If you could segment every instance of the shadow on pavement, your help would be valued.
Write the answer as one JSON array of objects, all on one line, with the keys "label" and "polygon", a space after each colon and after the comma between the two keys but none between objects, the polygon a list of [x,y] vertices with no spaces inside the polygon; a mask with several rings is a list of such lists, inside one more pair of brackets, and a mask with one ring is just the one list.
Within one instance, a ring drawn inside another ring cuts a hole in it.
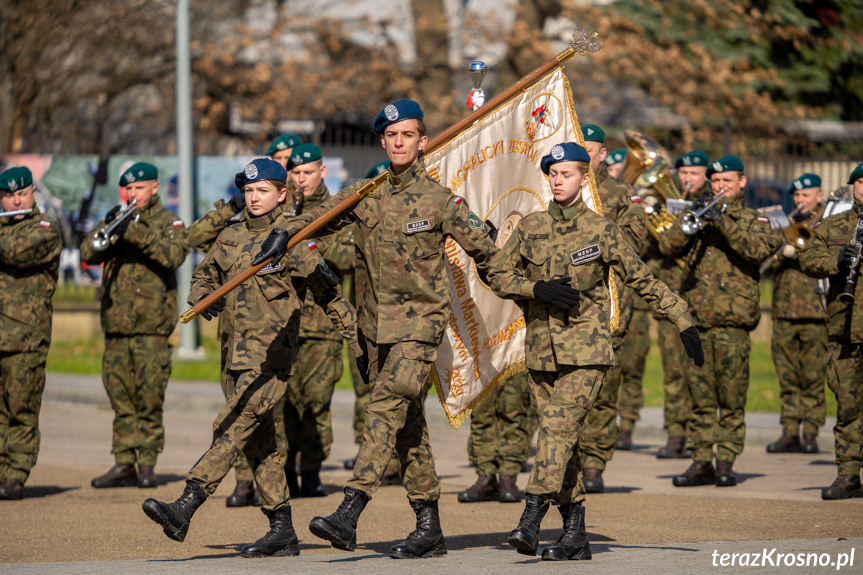
[{"label": "shadow on pavement", "polygon": [[62,494],[68,491],[81,489],[77,486],[71,487],[65,487],[50,485],[46,486],[35,486],[33,487],[25,486],[23,498],[28,499],[40,498],[45,497]]}]

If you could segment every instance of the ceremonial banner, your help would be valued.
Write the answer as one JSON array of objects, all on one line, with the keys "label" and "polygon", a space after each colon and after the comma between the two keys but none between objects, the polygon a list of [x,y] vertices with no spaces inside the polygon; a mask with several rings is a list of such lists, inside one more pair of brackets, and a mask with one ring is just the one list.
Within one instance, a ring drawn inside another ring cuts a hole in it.
[{"label": "ceremonial banner", "polygon": [[[540,168],[540,161],[555,144],[570,141],[584,143],[573,102],[569,84],[561,69],[557,68],[541,80],[425,157],[424,162],[428,174],[457,195],[465,198],[472,212],[478,216],[476,226],[490,220],[498,229],[497,247],[504,245],[520,219],[532,212],[545,209],[552,198],[551,188]],[[431,374],[450,424],[459,428],[474,406],[500,381],[524,368],[525,320],[515,302],[498,298],[477,276],[474,261],[449,237],[446,243],[447,268],[453,297],[449,325]],[[582,196],[590,208],[603,214],[592,173],[589,185],[582,190]],[[616,324],[616,302],[613,296],[612,325]]]}]

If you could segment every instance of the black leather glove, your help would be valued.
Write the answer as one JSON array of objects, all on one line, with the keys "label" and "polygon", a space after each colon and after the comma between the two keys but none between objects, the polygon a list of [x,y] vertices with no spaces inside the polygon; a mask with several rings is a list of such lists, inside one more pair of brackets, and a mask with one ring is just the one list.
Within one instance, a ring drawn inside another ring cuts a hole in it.
[{"label": "black leather glove", "polygon": [[225,308],[226,302],[226,298],[222,297],[200,313],[201,317],[208,321],[212,319],[217,315]]},{"label": "black leather glove", "polygon": [[849,245],[844,246],[840,252],[838,259],[838,265],[839,269],[843,269],[847,270],[851,265],[854,258],[857,254],[857,248],[853,245],[849,244]]},{"label": "black leather glove", "polygon": [[566,310],[578,304],[581,298],[580,291],[571,287],[571,278],[565,277],[547,281],[537,281],[534,287],[534,292],[535,298],[551,304]]},{"label": "black leather glove", "polygon": [[235,213],[241,212],[246,205],[244,193],[240,193],[232,196],[229,200],[228,203],[231,207]]},{"label": "black leather glove", "polygon": [[498,230],[490,220],[486,220],[485,223],[488,229],[488,234],[491,240],[496,243],[498,235]]},{"label": "black leather glove", "polygon": [[273,259],[272,264],[278,263],[285,255],[290,234],[284,228],[275,228],[264,241],[259,252],[252,261],[251,265],[257,265],[272,257]]},{"label": "black leather glove", "polygon": [[717,204],[712,207],[703,215],[703,219],[708,222],[713,222],[719,219],[725,212],[726,208],[726,204]]},{"label": "black leather glove", "polygon": [[130,224],[133,220],[136,221],[140,218],[139,217],[137,210],[134,214],[127,217],[116,226],[113,231],[112,236],[117,236],[117,238],[122,239],[124,236]]},{"label": "black leather glove", "polygon": [[368,356],[365,352],[361,356],[356,358],[356,362],[357,368],[364,383],[368,385],[370,380],[368,370],[369,372],[369,367]]},{"label": "black leather glove", "polygon": [[104,219],[105,224],[109,224],[115,220],[117,214],[120,212],[120,205],[113,207],[106,215]]},{"label": "black leather glove", "polygon": [[689,327],[679,334],[685,349],[687,356],[691,358],[697,367],[700,367],[704,365],[704,354],[700,337],[696,328],[694,327]]},{"label": "black leather glove", "polygon": [[307,281],[314,291],[324,296],[328,302],[337,297],[338,293],[336,287],[340,282],[338,277],[326,264],[322,259],[317,266],[314,272],[307,277]]}]

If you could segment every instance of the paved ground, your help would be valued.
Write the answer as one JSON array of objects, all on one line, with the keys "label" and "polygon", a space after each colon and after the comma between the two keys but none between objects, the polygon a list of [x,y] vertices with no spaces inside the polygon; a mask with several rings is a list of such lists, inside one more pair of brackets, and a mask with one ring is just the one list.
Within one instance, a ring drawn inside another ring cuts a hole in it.
[{"label": "paved ground", "polygon": [[[308,533],[310,518],[331,512],[340,502],[340,487],[348,476],[340,464],[355,453],[350,426],[353,398],[349,392],[337,392],[334,401],[335,447],[323,474],[331,494],[323,499],[298,499],[291,505],[303,552],[299,558],[247,560],[236,557],[240,547],[264,534],[268,525],[258,509],[225,509],[224,500],[234,486],[230,476],[196,515],[185,543],[169,541],[139,508],[147,496],[173,501],[182,491],[184,473],[209,445],[212,419],[222,403],[217,385],[173,382],[169,387],[166,418],[167,444],[157,469],[162,486],[146,491],[131,488],[102,491],[90,488],[89,480],[113,464],[110,454],[111,414],[98,379],[49,375],[42,415],[42,451],[21,502],[0,502],[0,573],[176,573],[281,572],[290,567],[302,573],[449,573],[459,570],[480,573],[518,573],[539,559],[518,555],[505,544],[507,534],[517,522],[523,506],[494,503],[459,504],[455,495],[474,481],[473,470],[465,466],[467,426],[453,431],[432,396],[428,401],[431,438],[443,487],[441,518],[450,553],[448,558],[406,562],[387,559],[386,550],[412,530],[414,518],[401,487],[383,487],[370,503],[359,524],[359,547],[356,553],[338,552]],[[635,433],[637,450],[617,453],[605,474],[608,493],[587,498],[587,525],[595,555],[591,563],[542,565],[547,572],[626,573],[649,571],[666,573],[739,572],[742,559],[752,566],[756,552],[763,572],[863,572],[863,499],[840,502],[821,502],[819,491],[835,477],[829,421],[821,438],[822,455],[766,455],[763,445],[779,436],[777,414],[748,414],[747,448],[734,467],[741,482],[737,488],[674,488],[669,478],[685,469],[688,461],[655,459],[655,450],[663,441],[660,409],[646,409]],[[543,525],[541,546],[553,541],[560,535],[560,518],[552,509]],[[520,474],[519,485],[525,485],[528,474]]]}]

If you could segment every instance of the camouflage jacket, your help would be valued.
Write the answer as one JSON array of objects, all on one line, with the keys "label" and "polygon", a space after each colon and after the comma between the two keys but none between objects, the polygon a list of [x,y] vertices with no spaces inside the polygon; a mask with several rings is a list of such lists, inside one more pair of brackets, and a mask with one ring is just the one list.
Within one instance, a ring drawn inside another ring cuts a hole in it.
[{"label": "camouflage jacket", "polygon": [[[774,270],[772,316],[777,319],[793,320],[826,321],[826,311],[817,290],[817,279],[806,276],[801,269],[799,258],[796,254],[789,258],[780,256],[770,268]],[[810,215],[803,223],[811,229],[817,228],[820,224],[820,217],[823,209]],[[775,230],[776,234],[784,244],[786,240],[781,230]]]},{"label": "camouflage jacket", "polygon": [[52,316],[53,312],[52,299],[57,283],[62,240],[57,222],[40,213],[35,205],[33,211],[19,221],[10,216],[0,218],[0,352],[29,352],[47,348],[51,340]]},{"label": "camouflage jacket", "polygon": [[[428,176],[421,160],[398,177],[390,174],[387,181],[365,197],[351,210],[344,212],[329,222],[319,233],[337,230],[354,223],[358,324],[367,340],[383,344],[404,341],[420,341],[437,345],[441,343],[451,308],[451,291],[445,265],[445,242],[448,235],[456,242],[483,268],[496,249],[482,220],[470,211],[465,200],[453,194]],[[360,188],[367,180],[363,180],[343,190],[323,205],[301,215],[286,226],[289,232],[294,233]]]},{"label": "camouflage jacket", "polygon": [[158,196],[154,196],[146,206],[136,209],[137,221],[133,217],[122,239],[102,252],[93,249],[92,240],[97,230],[105,224],[103,220],[81,244],[81,258],[89,265],[104,263],[101,294],[101,321],[104,332],[109,335],[171,335],[177,320],[177,283],[175,270],[183,263],[187,250],[183,222],[162,206]]},{"label": "camouflage jacket", "polygon": [[[316,239],[318,250],[327,264],[340,279],[346,274],[352,272],[354,264],[353,226],[348,226],[333,234]],[[341,337],[327,316],[323,308],[317,305],[310,290],[306,295],[304,301],[300,331],[300,338],[307,339],[327,339],[340,341]],[[303,203],[303,210],[311,210],[325,203],[331,195],[323,183],[315,192],[306,198]]]},{"label": "camouflage jacket", "polygon": [[[526,366],[533,370],[555,371],[566,365],[614,365],[610,328],[610,300],[606,282],[612,269],[620,280],[642,297],[657,311],[676,325],[681,331],[694,325],[685,302],[661,282],[655,279],[613,222],[596,214],[580,201],[575,205],[564,209],[552,201],[547,211],[532,213],[521,220],[505,246],[492,259],[488,276],[489,285],[499,297],[517,300],[522,307],[527,325],[526,344]],[[534,288],[537,281],[548,280],[564,277],[573,277],[572,285],[581,292],[581,303],[567,311],[534,298]]]},{"label": "camouflage jacket", "polygon": [[802,271],[811,277],[822,278],[830,278],[830,287],[827,297],[827,322],[828,336],[831,341],[846,341],[856,344],[863,343],[863,312],[860,307],[863,300],[863,282],[858,275],[854,291],[855,301],[851,303],[844,303],[837,298],[844,291],[848,274],[848,270],[840,270],[838,266],[838,258],[842,248],[852,241],[861,209],[861,202],[856,202],[851,210],[824,219],[821,226],[814,230],[813,234],[806,246],[799,254],[799,260]]},{"label": "camouflage jacket", "polygon": [[[356,314],[337,288],[337,296],[330,299],[326,291],[318,288],[316,282],[305,280],[314,272],[322,256],[315,250],[310,250],[307,242],[301,242],[275,266],[270,265],[226,295],[224,314],[229,319],[220,325],[222,369],[241,370],[254,369],[269,373],[290,374],[296,359],[302,304],[307,288],[311,288],[319,305],[326,307],[329,318],[348,342],[355,354],[359,352],[356,333]],[[225,229],[194,272],[188,303],[193,305],[241,271],[249,267],[261,244],[274,227],[286,225],[287,219],[279,209],[263,216],[248,218]]]},{"label": "camouflage jacket", "polygon": [[186,242],[190,250],[208,251],[219,234],[223,230],[229,225],[231,219],[238,215],[229,203],[219,200],[214,203],[214,209],[210,210],[200,218],[191,224],[186,231]]},{"label": "camouflage jacket", "polygon": [[685,265],[681,291],[699,328],[724,327],[739,327],[752,331],[760,319],[759,296],[759,265],[778,248],[781,242],[772,232],[768,221],[756,211],[745,207],[743,193],[726,199],[727,209],[725,214],[692,236],[685,235],[677,225],[667,231],[669,252],[663,254],[673,258],[681,258]]}]

